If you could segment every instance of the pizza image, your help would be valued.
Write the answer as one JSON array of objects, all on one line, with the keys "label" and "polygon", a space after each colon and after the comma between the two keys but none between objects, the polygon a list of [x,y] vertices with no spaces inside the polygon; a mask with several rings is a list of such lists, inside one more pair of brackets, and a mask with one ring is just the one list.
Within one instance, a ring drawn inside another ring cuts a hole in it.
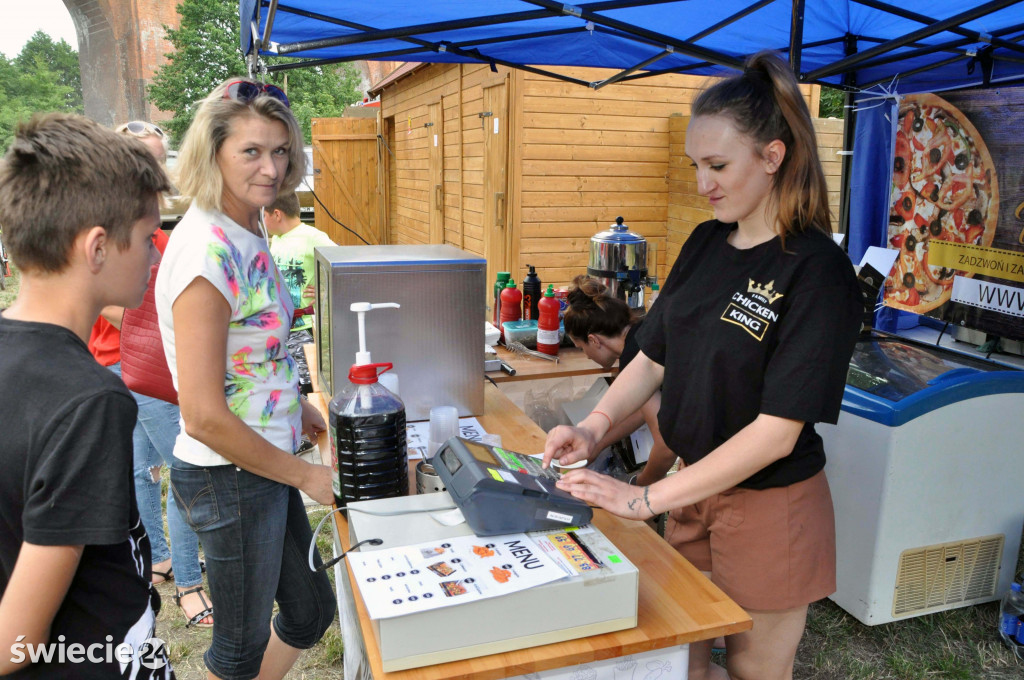
[{"label": "pizza image", "polygon": [[929,245],[933,240],[990,247],[994,237],[998,220],[999,198],[996,170],[987,147],[974,125],[954,106],[935,94],[907,95],[900,100],[893,169],[888,234],[889,247],[900,251],[884,286],[884,301],[888,306],[918,313],[934,310],[949,300],[954,276],[968,276],[972,274],[928,264]]},{"label": "pizza image", "polygon": [[443,577],[448,576],[455,572],[454,568],[444,562],[437,562],[439,563],[428,565],[427,568],[438,575]]},{"label": "pizza image", "polygon": [[465,586],[460,581],[445,581],[440,584],[446,597],[452,597],[466,594],[468,592]]}]

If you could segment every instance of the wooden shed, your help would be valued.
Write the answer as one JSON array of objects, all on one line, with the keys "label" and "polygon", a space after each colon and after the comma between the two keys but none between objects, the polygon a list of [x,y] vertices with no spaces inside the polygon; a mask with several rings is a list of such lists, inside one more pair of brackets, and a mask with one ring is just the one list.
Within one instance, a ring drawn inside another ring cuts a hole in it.
[{"label": "wooden shed", "polygon": [[[382,102],[375,132],[365,120],[321,119],[314,122],[313,137],[318,190],[333,213],[343,213],[368,242],[398,244],[449,243],[487,258],[489,281],[501,270],[509,270],[520,282],[528,264],[535,265],[544,284],[564,285],[586,270],[590,236],[607,228],[619,216],[657,248],[658,274],[662,280],[694,224],[710,216],[705,199],[697,195],[692,171],[682,152],[690,103],[707,79],[681,75],[664,75],[592,89],[519,70],[460,64],[405,64],[373,87]],[[819,120],[820,141],[836,214],[838,214],[841,120]],[[341,243],[358,243],[320,212],[318,205],[317,224]],[[598,69],[566,68],[558,72],[595,82],[612,74]],[[805,87],[813,116],[817,113],[819,86]]]}]

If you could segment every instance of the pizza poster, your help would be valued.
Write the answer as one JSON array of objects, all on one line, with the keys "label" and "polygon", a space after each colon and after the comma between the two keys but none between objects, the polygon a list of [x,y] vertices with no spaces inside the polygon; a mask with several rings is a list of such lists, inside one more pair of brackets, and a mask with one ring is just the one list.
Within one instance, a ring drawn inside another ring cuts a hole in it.
[{"label": "pizza poster", "polygon": [[455,605],[508,594],[552,582],[572,574],[524,533],[489,537],[462,536],[408,546],[348,554],[347,558],[371,619],[383,619]]},{"label": "pizza poster", "polygon": [[887,306],[930,316],[1011,339],[1024,339],[1024,87],[903,95],[898,106],[888,229],[888,247],[899,252],[885,283],[882,302]]}]

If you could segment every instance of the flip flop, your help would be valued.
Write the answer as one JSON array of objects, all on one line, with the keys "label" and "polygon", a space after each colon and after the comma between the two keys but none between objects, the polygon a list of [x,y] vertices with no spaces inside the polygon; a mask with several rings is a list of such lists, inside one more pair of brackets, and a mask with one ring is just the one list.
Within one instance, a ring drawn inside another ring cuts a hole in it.
[{"label": "flip flop", "polygon": [[173,567],[169,567],[166,571],[160,571],[153,569],[151,571],[151,580],[153,576],[159,576],[163,578],[163,581],[153,584],[156,585],[173,580]]},{"label": "flip flop", "polygon": [[[213,614],[213,609],[211,603],[206,599],[202,585],[181,592],[177,592],[174,596],[175,603],[181,609],[187,620],[186,627],[208,628],[212,627],[213,623],[199,623],[205,618]],[[185,612],[181,602],[182,597],[194,593],[199,593],[200,602],[205,608],[200,612],[190,618]]]}]

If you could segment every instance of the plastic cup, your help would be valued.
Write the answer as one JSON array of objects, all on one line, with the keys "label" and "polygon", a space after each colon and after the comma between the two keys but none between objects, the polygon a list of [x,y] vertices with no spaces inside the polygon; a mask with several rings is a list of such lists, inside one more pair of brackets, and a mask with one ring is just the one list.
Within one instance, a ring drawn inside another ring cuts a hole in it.
[{"label": "plastic cup", "polygon": [[453,406],[437,406],[430,409],[429,420],[428,455],[433,456],[437,449],[450,439],[458,434],[458,409]]}]

